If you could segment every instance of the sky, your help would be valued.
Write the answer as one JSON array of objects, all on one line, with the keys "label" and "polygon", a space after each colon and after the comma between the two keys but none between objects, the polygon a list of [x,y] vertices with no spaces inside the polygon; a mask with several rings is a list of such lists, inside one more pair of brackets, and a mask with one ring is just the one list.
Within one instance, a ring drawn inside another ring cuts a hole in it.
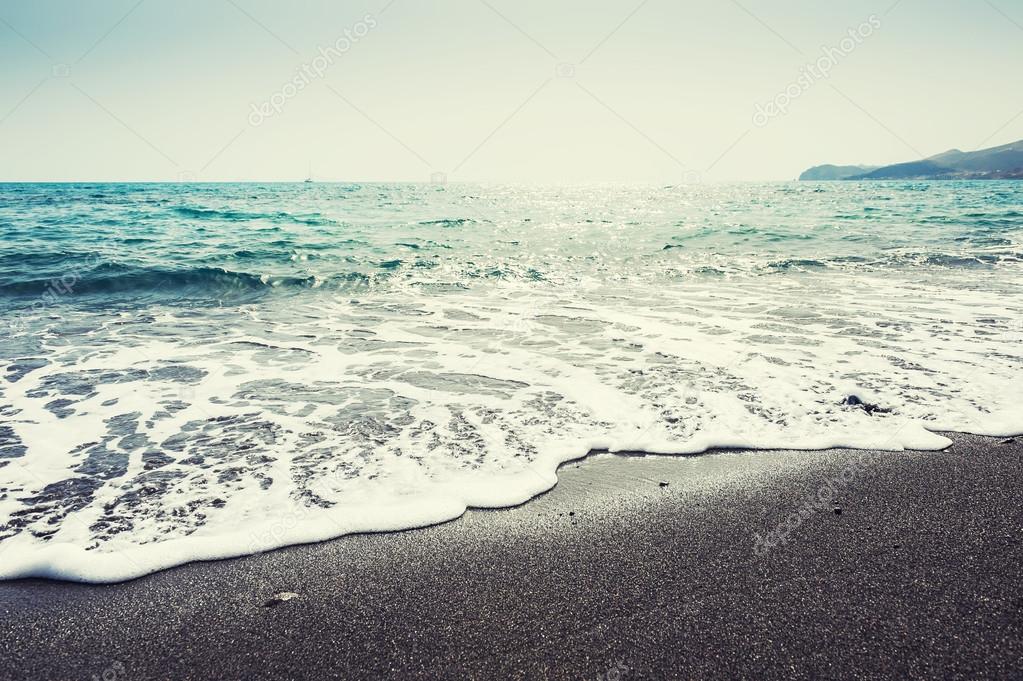
[{"label": "sky", "polygon": [[917,159],[947,150],[990,147],[1023,138],[1023,0],[858,0],[381,0],[0,0],[0,181],[292,181],[311,176],[322,181],[504,182],[534,184],[647,183],[789,180],[816,163],[883,164]]}]

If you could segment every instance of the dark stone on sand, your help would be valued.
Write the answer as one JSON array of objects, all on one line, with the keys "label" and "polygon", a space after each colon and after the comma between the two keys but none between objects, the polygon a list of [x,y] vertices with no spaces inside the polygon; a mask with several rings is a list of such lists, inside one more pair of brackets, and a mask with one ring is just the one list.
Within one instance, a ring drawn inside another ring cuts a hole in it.
[{"label": "dark stone on sand", "polygon": [[839,507],[835,507],[833,512],[834,512],[835,515],[841,515],[842,513],[842,509]]},{"label": "dark stone on sand", "polygon": [[868,415],[872,415],[876,413],[884,414],[891,413],[892,409],[879,406],[879,405],[862,401],[857,395],[849,395],[840,403],[844,406],[848,406],[857,407],[865,411]]},{"label": "dark stone on sand", "polygon": [[660,487],[667,487],[670,483],[666,481],[661,481],[659,484]]}]

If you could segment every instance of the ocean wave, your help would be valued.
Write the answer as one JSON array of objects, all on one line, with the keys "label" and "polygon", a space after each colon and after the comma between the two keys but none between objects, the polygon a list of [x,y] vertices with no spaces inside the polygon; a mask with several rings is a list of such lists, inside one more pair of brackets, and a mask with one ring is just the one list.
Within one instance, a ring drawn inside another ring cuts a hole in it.
[{"label": "ocean wave", "polygon": [[782,261],[772,262],[767,265],[768,268],[776,270],[807,269],[816,269],[825,268],[828,266],[827,262],[814,259],[787,259]]},{"label": "ocean wave", "polygon": [[417,225],[424,226],[429,226],[447,228],[459,227],[468,224],[476,223],[476,220],[469,218],[444,218],[440,219],[421,221]]},{"label": "ocean wave", "polygon": [[218,209],[189,206],[177,206],[170,209],[176,214],[185,217],[203,220],[217,220],[231,222],[245,222],[262,220],[275,222],[301,224],[313,226],[331,226],[339,224],[338,221],[318,213],[296,214],[281,211],[271,212],[254,212],[226,209]]},{"label": "ocean wave", "polygon": [[120,293],[129,292],[167,293],[188,290],[199,292],[218,293],[234,291],[256,291],[283,287],[312,288],[321,283],[313,276],[294,276],[261,274],[232,271],[217,267],[202,267],[174,269],[127,266],[106,263],[85,272],[68,273],[55,277],[0,283],[0,292],[9,295],[38,295],[52,288],[60,288],[78,294]]}]

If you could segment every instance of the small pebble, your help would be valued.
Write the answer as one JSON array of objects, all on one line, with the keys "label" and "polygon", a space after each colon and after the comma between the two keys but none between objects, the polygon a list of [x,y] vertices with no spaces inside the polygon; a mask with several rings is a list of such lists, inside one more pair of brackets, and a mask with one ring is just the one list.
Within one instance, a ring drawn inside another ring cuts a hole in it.
[{"label": "small pebble", "polygon": [[265,607],[273,607],[294,599],[300,598],[299,594],[292,592],[282,592],[277,594],[276,594],[265,603]]},{"label": "small pebble", "polygon": [[835,507],[834,510],[834,514],[839,515],[841,515],[842,511],[843,510],[839,507]]},{"label": "small pebble", "polygon": [[661,481],[659,484],[660,487],[666,487],[670,484],[669,483],[665,481]]}]

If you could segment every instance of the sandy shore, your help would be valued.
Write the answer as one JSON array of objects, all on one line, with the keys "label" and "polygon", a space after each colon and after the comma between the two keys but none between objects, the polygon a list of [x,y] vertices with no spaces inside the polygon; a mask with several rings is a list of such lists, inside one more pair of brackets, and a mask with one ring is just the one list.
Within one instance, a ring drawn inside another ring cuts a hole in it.
[{"label": "sandy shore", "polygon": [[[188,565],[117,586],[87,586],[31,580],[0,583],[0,677],[5,679],[288,678],[783,678],[1018,678],[1023,672],[1023,443],[955,436],[955,446],[943,452],[868,453],[851,451],[720,453],[690,458],[597,456],[563,467],[555,490],[513,510],[475,511],[442,526],[391,534],[355,536],[235,560]],[[271,600],[281,591],[298,594],[284,603]]]}]

